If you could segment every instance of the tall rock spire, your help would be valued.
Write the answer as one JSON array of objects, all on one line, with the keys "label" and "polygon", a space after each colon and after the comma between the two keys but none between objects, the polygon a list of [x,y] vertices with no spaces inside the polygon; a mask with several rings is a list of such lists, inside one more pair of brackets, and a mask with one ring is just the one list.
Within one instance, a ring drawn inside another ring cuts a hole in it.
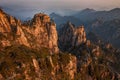
[{"label": "tall rock spire", "polygon": [[58,38],[56,28],[56,24],[51,21],[49,16],[45,14],[42,13],[36,14],[35,15],[31,21],[24,23],[27,25],[22,24],[21,21],[5,13],[1,10],[0,11],[0,34],[5,37],[1,38],[0,43],[2,44],[9,43],[9,45],[5,45],[2,47],[6,47],[6,46],[19,44],[27,46],[31,48],[39,49],[43,47],[45,47],[51,50],[49,51],[51,52],[58,52],[58,47],[57,42]]}]

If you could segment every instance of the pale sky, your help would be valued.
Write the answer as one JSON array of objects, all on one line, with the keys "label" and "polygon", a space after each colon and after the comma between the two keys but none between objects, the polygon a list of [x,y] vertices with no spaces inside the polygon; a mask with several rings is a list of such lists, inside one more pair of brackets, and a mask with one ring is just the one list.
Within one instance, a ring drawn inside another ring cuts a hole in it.
[{"label": "pale sky", "polygon": [[70,10],[81,10],[87,8],[92,8],[98,10],[109,10],[115,8],[120,8],[120,0],[0,0],[0,7],[2,7],[10,10],[9,11],[11,14],[13,10],[13,14],[15,12],[19,12],[21,11],[25,13],[30,13],[28,12],[34,13],[39,11],[48,12],[48,13],[54,11],[52,12],[57,11],[55,12],[60,11],[58,12],[63,11],[67,10],[65,9]]},{"label": "pale sky", "polygon": [[29,8],[36,9],[40,8],[45,9],[81,9],[86,8],[90,7],[88,8],[103,9],[108,9],[116,7],[120,7],[120,0],[0,0],[0,6],[4,6],[14,8]]}]

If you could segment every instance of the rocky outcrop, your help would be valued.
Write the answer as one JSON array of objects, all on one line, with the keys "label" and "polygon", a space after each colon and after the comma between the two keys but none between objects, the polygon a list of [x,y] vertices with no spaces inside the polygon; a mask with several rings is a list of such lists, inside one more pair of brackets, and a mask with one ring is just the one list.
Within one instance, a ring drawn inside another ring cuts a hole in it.
[{"label": "rocky outcrop", "polygon": [[[92,44],[94,43],[89,40],[86,40],[86,35],[84,29],[84,27],[83,26],[79,27],[75,27],[72,23],[68,22],[68,23],[62,26],[58,32],[59,36],[59,45],[60,49],[64,52],[69,52],[74,55],[76,56],[77,60],[77,74],[75,78],[75,80],[79,79],[84,80],[91,80],[98,79],[103,80],[108,79],[112,80],[119,79],[119,73],[116,73],[115,68],[110,65],[113,65],[117,63],[114,63],[116,58],[115,55],[116,51],[110,47],[104,44],[99,41],[98,42],[100,43],[96,44]],[[115,56],[110,56],[113,55]]]},{"label": "rocky outcrop", "polygon": [[[71,80],[75,78],[77,67],[77,60],[75,56],[67,53],[66,54],[62,53],[57,54],[49,55],[49,49],[43,48],[41,51],[43,52],[40,52],[36,50],[31,50],[31,48],[24,46],[11,46],[4,49],[4,50],[0,52],[1,56],[0,57],[0,78],[1,80],[3,79],[8,80],[8,79],[12,80],[16,79],[15,80],[23,79],[21,80],[58,80],[67,79]],[[47,53],[45,56],[46,51]]]},{"label": "rocky outcrop", "polygon": [[58,31],[59,37],[59,47],[63,49],[67,48],[67,50],[70,50],[71,48],[79,46],[81,44],[85,43],[86,41],[86,34],[83,26],[76,27],[70,22],[66,23],[68,24],[63,25],[63,27]]},{"label": "rocky outcrop", "polygon": [[19,44],[27,46],[31,48],[38,49],[38,51],[41,47],[45,47],[50,49],[51,55],[53,52],[57,53],[58,51],[58,47],[57,42],[58,38],[56,28],[56,24],[52,21],[48,15],[40,13],[35,15],[33,19],[25,23],[24,24],[20,22],[21,21],[5,13],[1,10],[0,13],[0,36],[1,34],[0,39],[0,44],[3,46],[0,48],[12,45],[19,45]]},{"label": "rocky outcrop", "polygon": [[75,75],[77,72],[77,58],[74,56],[68,55],[70,56],[70,60],[67,66],[66,67],[65,69],[64,67],[65,71],[64,69],[65,73],[69,73],[70,79],[75,79]]},{"label": "rocky outcrop", "polygon": [[23,44],[27,46],[29,46],[29,43],[27,42],[27,38],[26,38],[24,33],[21,27],[21,23],[20,20],[18,20],[15,18],[7,14],[2,11],[1,13],[0,11],[0,36],[1,34],[0,42],[2,47],[4,47],[16,44]]},{"label": "rocky outcrop", "polygon": [[10,24],[8,22],[7,15],[2,11],[0,11],[0,32],[10,32],[11,28],[10,29]]},{"label": "rocky outcrop", "polygon": [[[58,38],[56,28],[56,24],[52,21],[51,21],[49,16],[45,14],[39,13],[41,14],[36,14],[29,24],[30,28],[29,29],[25,29],[27,33],[26,35],[26,37],[27,35],[28,37],[29,35],[28,40],[31,41],[35,42],[30,44],[32,45],[30,46],[37,48],[43,47],[47,47],[53,52],[58,52],[58,47],[57,42]],[[30,33],[30,35],[33,35],[31,36],[29,36]],[[37,42],[37,46],[36,44]]]}]

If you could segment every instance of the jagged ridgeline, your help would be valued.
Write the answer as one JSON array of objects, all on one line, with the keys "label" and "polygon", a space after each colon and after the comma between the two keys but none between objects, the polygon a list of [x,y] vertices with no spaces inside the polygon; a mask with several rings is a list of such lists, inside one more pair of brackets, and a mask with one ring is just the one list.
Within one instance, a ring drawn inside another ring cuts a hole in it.
[{"label": "jagged ridgeline", "polygon": [[1,42],[0,40],[1,47],[9,46],[18,44],[19,45],[24,45],[34,49],[40,49],[42,47],[46,47],[50,49],[52,53],[53,52],[58,52],[57,41],[58,37],[57,36],[56,26],[54,22],[50,20],[50,17],[48,15],[39,13],[40,14],[36,14],[33,19],[25,23],[21,23],[21,21],[7,14],[2,11],[0,14],[0,33],[1,37],[0,35]]},{"label": "jagged ridgeline", "polygon": [[41,13],[37,14],[30,20],[23,23],[19,20],[7,14],[2,10],[0,8],[0,80],[119,80],[120,78],[120,68],[119,70],[120,64],[119,66],[120,61],[119,56],[120,58],[120,52],[116,49],[115,49],[109,44],[102,44],[100,43],[96,45],[96,44],[91,43],[91,41],[86,39],[86,33],[84,29],[84,26],[81,26],[77,27],[70,22],[67,23],[62,25],[58,32],[57,33],[56,26],[56,25],[53,20],[51,20],[49,16],[45,14]]}]

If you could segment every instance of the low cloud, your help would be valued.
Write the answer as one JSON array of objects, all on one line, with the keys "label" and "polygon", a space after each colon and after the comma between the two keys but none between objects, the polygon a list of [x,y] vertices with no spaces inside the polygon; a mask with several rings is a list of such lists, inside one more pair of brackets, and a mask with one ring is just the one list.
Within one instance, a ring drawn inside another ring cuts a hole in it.
[{"label": "low cloud", "polygon": [[[0,0],[0,6],[2,6],[5,10],[6,11],[11,14],[16,13],[18,13],[18,17],[19,16],[21,12],[21,16],[25,16],[26,14],[26,17],[31,16],[35,13],[38,12],[43,12],[50,13],[55,11],[58,12],[68,10],[81,10],[87,8],[92,8],[98,10],[106,10],[111,9],[116,7],[120,7],[120,0]],[[25,13],[25,15],[22,15],[22,13]]]}]

